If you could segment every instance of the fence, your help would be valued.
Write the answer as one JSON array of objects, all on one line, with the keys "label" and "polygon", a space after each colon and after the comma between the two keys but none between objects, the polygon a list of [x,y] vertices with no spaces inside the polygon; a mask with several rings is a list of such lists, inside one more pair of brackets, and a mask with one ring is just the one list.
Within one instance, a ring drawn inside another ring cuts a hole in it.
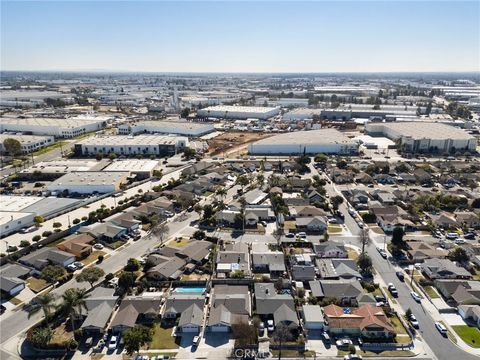
[{"label": "fence", "polygon": [[402,344],[394,343],[364,343],[362,346],[362,350],[370,351],[374,351],[383,350],[381,351],[390,350],[410,350],[414,348],[414,344],[413,342],[409,342],[409,343]]}]

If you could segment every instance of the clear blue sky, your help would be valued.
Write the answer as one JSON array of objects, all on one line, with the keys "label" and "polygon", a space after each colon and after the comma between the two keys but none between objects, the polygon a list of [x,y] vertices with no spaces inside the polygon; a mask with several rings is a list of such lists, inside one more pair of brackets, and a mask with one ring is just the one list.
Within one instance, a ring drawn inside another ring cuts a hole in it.
[{"label": "clear blue sky", "polygon": [[351,2],[184,2],[129,2],[99,1],[27,2],[1,0],[1,70],[91,70],[181,72],[338,72],[429,71],[480,71],[480,1],[460,2],[434,1],[412,2],[401,1]]}]

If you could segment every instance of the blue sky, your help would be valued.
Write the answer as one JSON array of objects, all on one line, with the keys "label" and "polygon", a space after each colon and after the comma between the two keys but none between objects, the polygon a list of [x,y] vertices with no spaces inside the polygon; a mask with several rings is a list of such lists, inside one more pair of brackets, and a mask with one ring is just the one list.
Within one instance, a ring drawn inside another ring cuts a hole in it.
[{"label": "blue sky", "polygon": [[89,70],[183,72],[372,72],[395,71],[480,71],[480,2],[417,1],[293,2],[165,2],[65,1],[61,2],[45,1],[30,2],[1,0],[1,70]]}]

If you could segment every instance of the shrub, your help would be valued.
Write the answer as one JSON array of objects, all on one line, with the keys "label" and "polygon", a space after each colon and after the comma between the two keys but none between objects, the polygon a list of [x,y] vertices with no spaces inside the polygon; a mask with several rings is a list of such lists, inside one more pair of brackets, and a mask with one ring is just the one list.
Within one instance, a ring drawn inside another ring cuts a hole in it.
[{"label": "shrub", "polygon": [[52,233],[51,231],[44,231],[42,234],[43,237],[48,237],[53,234]]},{"label": "shrub", "polygon": [[74,223],[75,225],[80,223],[81,220],[77,218],[76,217],[73,221],[73,225]]},{"label": "shrub", "polygon": [[32,241],[35,242],[39,242],[37,241],[41,240],[41,236],[40,235],[36,235],[32,237]]},{"label": "shrub", "polygon": [[27,240],[22,240],[20,243],[20,247],[23,248],[30,246],[30,242]]}]

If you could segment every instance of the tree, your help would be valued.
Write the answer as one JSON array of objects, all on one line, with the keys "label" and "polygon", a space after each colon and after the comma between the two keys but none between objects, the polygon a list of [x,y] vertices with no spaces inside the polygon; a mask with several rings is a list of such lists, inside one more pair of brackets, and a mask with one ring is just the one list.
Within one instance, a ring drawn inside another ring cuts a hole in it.
[{"label": "tree", "polygon": [[243,186],[247,186],[249,183],[250,182],[248,177],[245,175],[241,175],[237,177],[236,183],[239,185]]},{"label": "tree", "polygon": [[59,222],[54,222],[52,226],[54,227],[52,228],[59,228],[63,225]]},{"label": "tree", "polygon": [[213,213],[213,209],[212,205],[208,204],[203,207],[203,219],[206,220],[210,219],[212,217]]},{"label": "tree", "polygon": [[22,248],[30,246],[30,242],[27,240],[21,240],[20,245],[18,245]]},{"label": "tree", "polygon": [[335,196],[334,196],[330,199],[332,206],[335,211],[338,210],[339,205],[343,203],[344,200],[342,196],[338,195],[337,195]]},{"label": "tree", "polygon": [[17,140],[12,138],[8,138],[3,141],[3,146],[6,152],[10,155],[14,157],[20,155],[22,152],[22,148],[21,143]]},{"label": "tree", "polygon": [[139,270],[141,265],[139,261],[137,259],[133,258],[129,258],[127,262],[127,264],[124,268],[125,271],[130,272],[134,272]]},{"label": "tree", "polygon": [[163,243],[163,242],[168,235],[169,233],[169,226],[165,223],[157,223],[153,228],[151,232],[154,236],[156,236],[160,241],[162,245]]},{"label": "tree", "polygon": [[185,158],[190,159],[195,157],[196,155],[196,151],[194,149],[190,148],[186,148],[184,151],[184,154]]},{"label": "tree", "polygon": [[108,158],[109,156],[109,160],[113,161],[114,160],[118,157],[117,156],[115,153],[109,153]]},{"label": "tree", "polygon": [[85,301],[89,294],[87,294],[85,289],[69,288],[62,295],[62,303],[61,308],[64,314],[69,316],[71,321],[71,328],[73,332],[74,328],[74,324],[75,316],[77,315],[81,316],[82,309],[88,310],[87,309]]},{"label": "tree", "polygon": [[51,328],[47,326],[48,327],[39,327],[33,330],[32,336],[31,336],[30,340],[35,347],[40,348],[46,348],[53,336],[53,331]]},{"label": "tree", "polygon": [[232,338],[236,339],[235,344],[237,346],[244,346],[256,344],[257,340],[257,333],[256,329],[254,325],[250,325],[247,323],[235,323],[231,325],[232,331]]},{"label": "tree", "polygon": [[42,269],[41,274],[41,278],[51,283],[54,283],[60,280],[66,273],[65,269],[63,267],[56,265],[47,265],[46,267]]},{"label": "tree", "polygon": [[365,248],[371,241],[370,237],[368,235],[368,230],[366,229],[362,229],[360,235],[360,242],[362,246],[362,254],[365,253]]},{"label": "tree", "polygon": [[88,282],[92,288],[94,284],[102,278],[105,274],[104,270],[98,267],[93,266],[95,267],[90,267],[85,269],[79,274],[76,277],[76,281],[79,282]]},{"label": "tree", "polygon": [[450,252],[449,255],[449,256],[452,261],[463,262],[467,262],[469,259],[469,257],[465,249],[460,247],[457,247],[457,248]]},{"label": "tree", "polygon": [[129,292],[134,285],[136,280],[136,276],[133,272],[123,271],[119,277],[118,286],[124,290],[122,291]]},{"label": "tree", "polygon": [[40,224],[44,222],[44,217],[39,215],[34,217],[33,221],[36,227],[40,227]]},{"label": "tree", "polygon": [[316,162],[325,164],[328,160],[328,158],[325,154],[321,153],[316,155],[315,154],[314,161]]},{"label": "tree", "polygon": [[406,311],[405,316],[406,314],[407,319],[408,319],[410,318],[412,314],[412,311],[409,307]]},{"label": "tree", "polygon": [[136,325],[136,326],[124,332],[122,336],[127,354],[131,355],[135,352],[139,352],[140,348],[152,341],[152,330],[145,326],[140,325]]},{"label": "tree", "polygon": [[193,234],[193,238],[198,239],[196,240],[201,240],[205,238],[206,237],[206,233],[204,231],[200,230],[196,230]]},{"label": "tree", "polygon": [[190,108],[186,107],[187,108],[183,108],[180,115],[181,115],[181,118],[187,118],[190,113]]},{"label": "tree", "polygon": [[55,302],[56,299],[54,295],[49,293],[44,295],[40,295],[33,299],[32,304],[28,311],[28,319],[32,316],[41,311],[43,312],[47,326],[48,326],[51,313],[56,307]]},{"label": "tree", "polygon": [[393,246],[398,248],[400,249],[404,249],[406,245],[405,241],[403,239],[404,234],[404,230],[400,227],[395,227],[393,230],[391,243],[392,243]]},{"label": "tree", "polygon": [[279,343],[279,352],[278,359],[282,358],[281,357],[281,349],[282,343],[286,342],[292,339],[293,337],[291,332],[288,327],[281,323],[276,327],[276,328],[274,332],[273,333],[273,340]]},{"label": "tree", "polygon": [[337,161],[336,166],[338,167],[336,168],[342,169],[346,169],[347,165],[348,165],[346,161],[342,159],[342,160]]},{"label": "tree", "polygon": [[372,262],[372,261],[369,255],[365,253],[361,253],[357,259],[357,264],[360,269],[364,272],[367,273],[371,273],[373,267]]}]

